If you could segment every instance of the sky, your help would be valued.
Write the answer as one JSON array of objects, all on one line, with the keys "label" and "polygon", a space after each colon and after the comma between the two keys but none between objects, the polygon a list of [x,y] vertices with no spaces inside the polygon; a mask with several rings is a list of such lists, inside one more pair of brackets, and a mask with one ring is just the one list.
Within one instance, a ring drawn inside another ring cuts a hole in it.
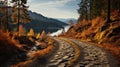
[{"label": "sky", "polygon": [[73,18],[77,19],[79,16],[77,12],[77,9],[79,9],[78,5],[80,1],[81,0],[28,0],[28,3],[27,3],[29,6],[29,10],[31,10],[31,11],[39,13],[43,15],[44,16],[52,18]]}]

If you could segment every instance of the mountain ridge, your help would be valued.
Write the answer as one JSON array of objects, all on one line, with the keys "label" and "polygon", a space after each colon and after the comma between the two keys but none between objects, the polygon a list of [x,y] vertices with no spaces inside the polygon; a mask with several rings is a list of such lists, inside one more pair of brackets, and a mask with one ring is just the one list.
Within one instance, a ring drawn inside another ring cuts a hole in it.
[{"label": "mountain ridge", "polygon": [[[51,33],[56,31],[60,29],[60,28],[64,28],[62,27],[67,25],[67,24],[63,22],[53,18],[49,18],[44,16],[41,14],[35,13],[37,12],[28,11],[29,16],[32,18],[32,21],[28,23],[25,24],[21,23],[19,24],[23,25],[23,28],[24,26],[27,32],[31,29],[29,28],[33,28],[35,32],[43,32],[41,31],[45,30],[45,32],[51,32]],[[12,24],[13,28],[17,28],[17,24]]]},{"label": "mountain ridge", "polygon": [[69,24],[70,20],[74,21],[73,22],[73,23],[77,23],[77,19],[73,18],[55,18],[57,19],[68,24]]}]

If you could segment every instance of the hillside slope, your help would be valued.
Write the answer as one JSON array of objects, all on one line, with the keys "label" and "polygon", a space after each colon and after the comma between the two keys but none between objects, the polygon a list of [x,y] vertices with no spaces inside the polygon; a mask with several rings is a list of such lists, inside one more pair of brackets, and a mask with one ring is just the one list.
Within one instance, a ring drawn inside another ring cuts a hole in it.
[{"label": "hillside slope", "polygon": [[118,59],[118,64],[120,64],[120,30],[119,32],[120,28],[120,10],[116,10],[112,11],[110,15],[111,15],[110,18],[110,22],[108,23],[104,16],[97,17],[94,19],[90,21],[85,20],[81,21],[80,21],[75,25],[70,28],[69,31],[61,35],[61,36],[68,37],[69,37],[82,40],[82,41],[94,43],[94,45],[95,45],[104,49],[105,49],[113,54],[116,58],[117,61]]},{"label": "hillside slope", "polygon": [[[31,28],[33,28],[35,32],[40,32],[44,30],[47,32],[54,32],[61,28],[64,28],[62,27],[67,25],[67,24],[63,22],[56,19],[45,17],[43,15],[30,11],[28,12],[29,14],[32,19],[32,21],[28,23],[24,24],[22,24],[28,32],[30,29]],[[17,24],[13,24],[12,27],[13,28],[17,28]]]},{"label": "hillside slope", "polygon": [[92,41],[97,43],[99,44],[104,43],[108,43],[113,44],[120,45],[120,30],[119,32],[120,28],[120,11],[118,10],[114,10],[116,11],[111,12],[111,22],[107,23],[107,22],[106,18],[105,20],[103,16],[98,17],[90,21],[82,20],[84,21],[79,21],[75,26],[71,27],[71,29],[66,33],[67,35],[65,36],[71,37],[72,35],[72,37],[88,41]]}]

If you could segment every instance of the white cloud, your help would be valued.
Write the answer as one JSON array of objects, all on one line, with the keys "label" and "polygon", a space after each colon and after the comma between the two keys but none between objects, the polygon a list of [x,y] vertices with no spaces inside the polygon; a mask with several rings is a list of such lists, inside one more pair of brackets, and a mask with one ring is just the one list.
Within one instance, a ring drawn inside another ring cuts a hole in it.
[{"label": "white cloud", "polygon": [[40,6],[47,6],[52,7],[59,6],[63,6],[67,3],[71,1],[74,1],[72,0],[58,0],[54,1],[50,1],[42,3],[38,3],[34,5],[31,5],[35,7]]},{"label": "white cloud", "polygon": [[[78,16],[77,11],[75,12],[76,11],[71,11],[67,9],[62,9],[58,7],[64,7],[64,5],[72,1],[75,1],[73,0],[54,0],[56,1],[52,0],[47,2],[41,2],[33,4],[35,3],[31,3],[29,9],[33,11],[37,12],[45,16],[55,18],[77,18]],[[31,1],[33,0],[29,0]]]},{"label": "white cloud", "polygon": [[51,5],[55,5],[53,6],[57,5],[61,6],[73,0],[57,0],[55,1],[50,1],[46,3],[44,3],[38,4],[42,6]]}]

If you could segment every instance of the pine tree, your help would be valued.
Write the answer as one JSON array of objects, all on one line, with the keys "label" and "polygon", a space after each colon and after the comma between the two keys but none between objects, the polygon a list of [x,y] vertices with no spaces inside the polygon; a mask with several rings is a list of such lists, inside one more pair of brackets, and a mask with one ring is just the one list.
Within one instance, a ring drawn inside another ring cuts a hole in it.
[{"label": "pine tree", "polygon": [[28,9],[28,6],[26,6],[27,2],[27,0],[12,0],[12,3],[14,3],[12,11],[13,11],[12,18],[13,22],[18,23],[18,21],[23,23],[27,23],[31,21],[31,17],[30,19],[27,9]]},{"label": "pine tree", "polygon": [[73,26],[74,24],[73,20],[70,20],[69,22],[69,26]]},{"label": "pine tree", "polygon": [[80,14],[79,20],[77,21],[85,19],[87,20],[91,19],[90,20],[102,15],[103,11],[104,12],[106,17],[107,17],[107,11],[108,5],[107,7],[108,2],[107,1],[109,0],[81,0],[80,4],[79,5],[80,9],[79,7],[78,13]]},{"label": "pine tree", "polygon": [[110,0],[108,0],[108,7],[107,18],[107,23],[110,23]]},{"label": "pine tree", "polygon": [[26,35],[30,36],[34,36],[35,34],[33,29],[31,28],[29,33]]},{"label": "pine tree", "polygon": [[[13,13],[11,17],[12,17],[13,24],[14,23],[18,23],[18,28],[21,21],[22,24],[23,23],[27,23],[31,21],[31,18],[30,18],[27,10],[28,6],[26,6],[27,2],[27,0],[13,0],[10,2],[14,4],[13,5],[12,11]],[[19,32],[19,27],[18,30]]]},{"label": "pine tree", "polygon": [[20,35],[25,35],[26,31],[24,27],[22,26],[24,25],[20,25],[19,28],[19,35],[22,36]]},{"label": "pine tree", "polygon": [[36,36],[36,39],[39,39],[41,36],[39,32]]},{"label": "pine tree", "polygon": [[41,34],[41,39],[45,39],[46,38],[46,34],[44,30],[43,30]]},{"label": "pine tree", "polygon": [[88,15],[89,11],[88,13],[89,9],[90,0],[81,0],[80,4],[79,5],[80,9],[79,7],[78,13],[80,14],[80,18],[79,19],[80,21],[84,19],[88,20]]},{"label": "pine tree", "polygon": [[7,23],[6,25],[7,21],[7,10],[8,6],[7,5],[7,1],[5,0],[4,1],[0,1],[0,29],[4,30],[2,31],[7,31]]},{"label": "pine tree", "polygon": [[47,36],[50,36],[51,33],[49,32],[48,31]]}]

